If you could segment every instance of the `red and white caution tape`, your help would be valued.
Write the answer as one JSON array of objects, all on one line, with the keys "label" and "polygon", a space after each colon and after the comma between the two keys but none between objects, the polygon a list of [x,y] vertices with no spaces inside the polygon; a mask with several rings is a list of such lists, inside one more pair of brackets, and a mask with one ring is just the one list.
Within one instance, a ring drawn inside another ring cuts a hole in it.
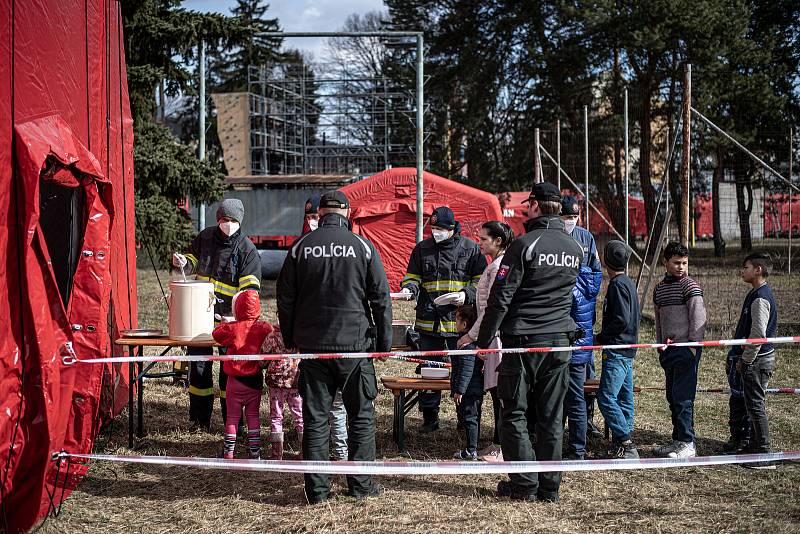
[{"label": "red and white caution tape", "polygon": [[[764,390],[766,394],[777,394],[800,395],[800,388],[784,387],[779,388],[768,388]],[[732,390],[729,388],[697,388],[696,393],[708,393],[731,394]],[[642,387],[641,391],[665,391],[665,387]]]},{"label": "red and white caution tape", "polygon": [[158,362],[236,361],[265,361],[287,359],[313,359],[414,358],[420,359],[474,354],[481,355],[497,353],[512,354],[560,352],[582,350],[658,349],[674,347],[710,347],[773,344],[789,344],[800,343],[800,336],[705,341],[697,342],[622,344],[614,345],[595,345],[583,346],[483,349],[424,351],[370,352],[332,353],[268,354],[234,355],[175,355],[153,356],[126,356],[80,359],[69,353],[63,355],[62,360],[64,364],[83,363]]},{"label": "red and white caution tape", "polygon": [[393,355],[391,358],[396,360],[425,365],[433,367],[440,367],[451,368],[452,364],[447,362],[428,360],[409,357]]},{"label": "red and white caution tape", "polygon": [[248,460],[165,456],[117,455],[56,453],[52,459],[86,460],[197,467],[211,469],[291,473],[345,474],[354,475],[473,475],[564,471],[596,471],[654,469],[710,466],[719,465],[800,460],[800,451],[772,453],[697,457],[684,459],[664,458],[652,458],[624,460],[552,461],[510,462],[416,462],[412,461],[386,462],[356,462]]}]

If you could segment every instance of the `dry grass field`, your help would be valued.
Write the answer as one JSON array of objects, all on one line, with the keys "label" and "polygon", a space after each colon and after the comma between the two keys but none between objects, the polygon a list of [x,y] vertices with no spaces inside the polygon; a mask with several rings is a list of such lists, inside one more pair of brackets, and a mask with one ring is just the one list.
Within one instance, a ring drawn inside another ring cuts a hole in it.
[{"label": "dry grass field", "polygon": [[[770,472],[750,470],[735,466],[637,471],[565,473],[559,504],[523,503],[497,498],[493,493],[500,476],[392,476],[379,479],[386,489],[382,497],[362,502],[344,496],[343,480],[334,478],[334,497],[323,506],[305,506],[300,475],[242,473],[176,467],[97,463],[64,505],[59,517],[49,519],[41,530],[51,533],[115,532],[307,532],[360,531],[364,532],[493,531],[634,532],[639,531],[796,532],[800,523],[800,465],[783,465]],[[127,450],[127,412],[123,412],[97,440],[96,452],[189,456],[214,456],[222,445],[222,423],[216,410],[212,433],[190,433],[187,418],[187,393],[166,378],[145,383],[145,438],[136,451]],[[384,460],[447,460],[460,445],[452,401],[443,401],[443,429],[431,436],[418,435],[419,414],[414,410],[407,419],[407,451],[401,455],[391,441],[392,396],[381,389],[377,409],[377,457]],[[747,287],[734,274],[739,262],[736,258],[721,262],[702,257],[703,269],[694,269],[695,276],[704,287],[711,318],[708,338],[731,335]],[[636,397],[635,440],[643,457],[650,457],[652,447],[668,439],[670,431],[668,408],[662,392],[643,392]],[[727,435],[727,396],[715,394],[698,394],[696,413],[699,455],[719,454]],[[782,395],[768,397],[768,407],[774,450],[800,450],[800,397]],[[771,277],[780,306],[782,334],[798,334],[800,275]],[[164,328],[166,313],[152,271],[138,271],[140,326]],[[781,347],[773,386],[800,386],[800,348]],[[726,387],[723,350],[708,349],[702,354],[700,387]],[[663,386],[663,374],[653,351],[641,351],[635,361],[635,383],[640,386]],[[392,361],[376,364],[379,375],[413,374],[413,365]],[[274,284],[265,284],[262,295],[267,317],[275,320]],[[482,446],[492,434],[491,400],[484,405]],[[414,310],[406,303],[395,305],[396,318],[410,318]],[[590,443],[590,457],[602,454],[607,444],[597,440]],[[640,339],[653,340],[652,324],[644,322]],[[297,451],[296,435],[288,435],[290,450]],[[262,403],[262,419],[266,424],[267,402]]]}]

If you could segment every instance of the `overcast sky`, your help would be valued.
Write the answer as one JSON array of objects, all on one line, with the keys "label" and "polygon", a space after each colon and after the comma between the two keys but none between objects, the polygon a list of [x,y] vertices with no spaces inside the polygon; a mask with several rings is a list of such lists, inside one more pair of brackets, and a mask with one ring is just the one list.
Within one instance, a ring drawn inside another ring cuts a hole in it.
[{"label": "overcast sky", "polygon": [[[363,14],[374,10],[385,11],[382,0],[273,0],[269,3],[268,18],[277,17],[282,31],[303,31],[307,32],[320,31],[335,31],[340,30],[347,16],[353,13]],[[236,0],[185,0],[181,6],[187,9],[208,12],[230,13],[230,8],[236,4]],[[307,38],[284,39],[284,45],[291,48],[297,48],[312,53],[315,60],[319,61],[324,58],[325,39]]]}]

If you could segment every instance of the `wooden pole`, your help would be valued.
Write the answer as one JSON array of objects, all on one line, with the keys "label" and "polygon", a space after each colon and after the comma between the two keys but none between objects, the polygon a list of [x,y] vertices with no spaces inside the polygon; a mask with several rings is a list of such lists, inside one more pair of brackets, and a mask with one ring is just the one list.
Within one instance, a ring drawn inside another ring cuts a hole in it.
[{"label": "wooden pole", "polygon": [[682,204],[680,212],[682,220],[682,232],[680,238],[681,243],[686,246],[689,246],[690,227],[690,171],[691,149],[691,65],[687,64],[685,68],[684,83],[682,145],[681,183],[682,193]]}]

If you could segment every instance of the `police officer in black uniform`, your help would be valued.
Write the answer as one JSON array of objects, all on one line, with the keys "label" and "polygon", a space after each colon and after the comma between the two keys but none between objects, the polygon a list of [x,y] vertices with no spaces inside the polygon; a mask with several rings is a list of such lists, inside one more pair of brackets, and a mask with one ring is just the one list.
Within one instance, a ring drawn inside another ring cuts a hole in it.
[{"label": "police officer in black uniform", "polygon": [[[381,352],[390,351],[392,314],[388,282],[379,254],[370,241],[353,233],[349,221],[349,201],[343,193],[336,191],[323,194],[319,203],[320,223],[318,229],[305,235],[296,242],[287,256],[277,282],[277,305],[282,334],[287,348],[297,348],[302,352],[356,352],[374,349]],[[337,390],[341,390],[348,421],[348,459],[358,461],[373,461],[375,456],[374,401],[378,393],[373,360],[366,359],[323,359],[303,360],[300,364],[299,390],[303,400],[304,433],[303,438],[303,457],[307,460],[327,460],[329,456],[329,415]],[[309,503],[316,504],[328,500],[330,489],[329,475],[305,474],[305,492]],[[348,494],[359,499],[380,494],[381,488],[367,476],[347,476]]]},{"label": "police officer in black uniform", "polygon": [[[507,251],[499,268],[488,301],[477,342],[478,347],[487,348],[495,332],[499,330],[504,348],[524,347],[569,346],[574,337],[575,323],[571,318],[572,292],[583,256],[583,249],[564,229],[564,223],[560,218],[560,192],[554,185],[547,183],[534,184],[530,197],[529,219],[525,226],[527,233],[513,242]],[[540,353],[504,354],[499,370],[498,395],[502,402],[501,445],[505,461],[561,460],[563,431],[563,403],[568,388],[570,351]],[[498,483],[498,494],[520,500],[557,501],[561,476],[559,472],[510,474],[510,480]],[[535,429],[536,443],[532,448],[529,432],[529,419]]]},{"label": "police officer in black uniform", "polygon": [[[236,292],[248,289],[260,290],[261,270],[260,256],[255,246],[241,231],[240,227],[244,217],[244,207],[241,200],[232,198],[221,201],[216,213],[217,225],[204,229],[194,238],[186,255],[175,253],[173,257],[173,266],[177,269],[182,269],[185,275],[195,274],[197,279],[212,282],[217,300],[214,307],[215,314],[221,316],[232,315],[231,307],[232,297]],[[206,430],[210,429],[214,395],[212,361],[191,362],[189,378],[189,418],[192,425]],[[227,377],[220,363],[219,368],[219,389],[222,420],[226,421],[226,389]],[[193,347],[187,353],[192,354],[212,355],[214,349]]]}]

